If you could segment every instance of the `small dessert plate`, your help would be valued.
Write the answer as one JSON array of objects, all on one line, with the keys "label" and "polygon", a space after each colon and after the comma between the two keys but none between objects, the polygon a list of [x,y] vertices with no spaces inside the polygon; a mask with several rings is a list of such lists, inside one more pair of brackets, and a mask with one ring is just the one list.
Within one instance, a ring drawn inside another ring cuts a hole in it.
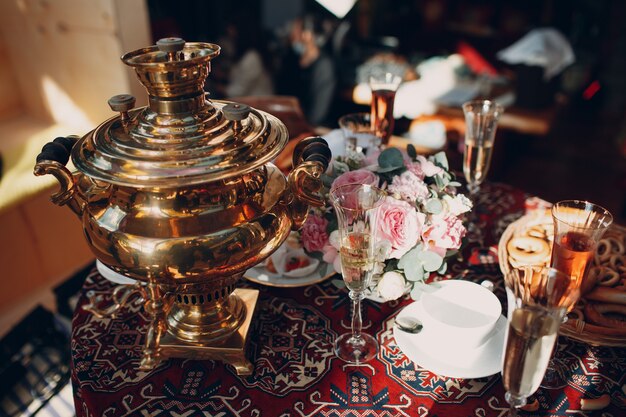
[{"label": "small dessert plate", "polygon": [[[424,331],[415,334],[407,333],[394,326],[393,331],[394,337],[398,346],[407,357],[421,367],[437,375],[452,378],[481,378],[501,372],[503,351],[507,321],[505,317],[501,315],[496,322],[491,334],[482,345],[475,347],[469,347],[463,343],[462,339],[453,334],[446,335],[446,340],[433,340],[432,333]],[[405,307],[397,317],[405,317],[419,320],[423,311],[419,300]],[[441,349],[442,342],[448,343],[448,349]]]}]

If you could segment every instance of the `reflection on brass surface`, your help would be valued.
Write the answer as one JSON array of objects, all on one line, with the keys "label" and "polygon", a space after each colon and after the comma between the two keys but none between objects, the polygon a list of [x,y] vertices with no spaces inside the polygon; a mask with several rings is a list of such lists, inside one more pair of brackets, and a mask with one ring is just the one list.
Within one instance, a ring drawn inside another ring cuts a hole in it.
[{"label": "reflection on brass surface", "polygon": [[[251,318],[254,306],[237,296],[236,283],[245,271],[265,259],[282,244],[291,229],[301,227],[311,206],[324,203],[318,195],[325,166],[316,159],[303,160],[301,156],[306,143],[300,146],[293,171],[287,179],[271,161],[281,152],[288,140],[288,133],[282,122],[270,114],[237,104],[209,100],[204,91],[204,82],[210,71],[210,60],[219,55],[219,46],[207,43],[187,43],[177,38],[165,38],[154,46],[127,53],[121,60],[134,69],[149,94],[149,106],[134,109],[135,98],[125,93],[112,97],[108,103],[118,115],[107,120],[72,145],[62,142],[50,145],[47,153],[42,150],[35,168],[35,175],[53,174],[60,182],[60,190],[53,195],[53,203],[67,206],[79,216],[90,248],[101,262],[118,273],[137,279],[140,283],[129,294],[140,292],[150,318],[141,369],[150,369],[171,351],[180,356],[184,350],[192,357],[239,334],[244,347],[247,333],[241,330]],[[116,289],[112,306],[104,307],[92,300],[90,310],[96,314],[112,314],[122,305],[121,290]],[[64,166],[63,147],[67,149],[78,172],[72,173]],[[211,354],[222,359],[243,362],[242,350],[235,354]],[[177,347],[163,350],[164,340]]]}]

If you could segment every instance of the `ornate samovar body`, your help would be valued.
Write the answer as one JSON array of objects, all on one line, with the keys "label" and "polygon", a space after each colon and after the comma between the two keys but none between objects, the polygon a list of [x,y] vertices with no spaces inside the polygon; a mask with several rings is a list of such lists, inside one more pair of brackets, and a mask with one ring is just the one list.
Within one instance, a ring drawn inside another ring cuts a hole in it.
[{"label": "ornate samovar body", "polygon": [[[299,228],[306,218],[309,206],[323,203],[318,194],[323,173],[330,158],[328,147],[321,138],[307,138],[298,144],[294,152],[294,168],[287,177],[271,162],[285,146],[289,135],[283,123],[273,116],[240,104],[207,100],[203,87],[210,70],[210,60],[219,54],[219,46],[207,43],[188,43],[176,38],[167,38],[150,47],[130,52],[122,57],[123,62],[133,67],[149,95],[149,106],[134,109],[135,98],[121,94],[109,100],[109,106],[120,114],[106,121],[83,137],[58,138],[44,147],[35,167],[35,175],[54,174],[62,186],[51,198],[55,204],[68,206],[80,217],[88,244],[98,260],[116,272],[137,280],[137,285],[116,287],[112,294],[113,304],[104,308],[94,294],[87,308],[97,315],[111,314],[137,292],[142,296],[151,318],[140,368],[151,369],[163,358],[168,356],[217,359],[233,364],[240,374],[250,373],[253,367],[245,357],[245,344],[258,294],[257,290],[236,288],[236,283],[246,270],[262,261],[281,245],[292,229]],[[70,154],[78,172],[72,173],[65,166]]]}]

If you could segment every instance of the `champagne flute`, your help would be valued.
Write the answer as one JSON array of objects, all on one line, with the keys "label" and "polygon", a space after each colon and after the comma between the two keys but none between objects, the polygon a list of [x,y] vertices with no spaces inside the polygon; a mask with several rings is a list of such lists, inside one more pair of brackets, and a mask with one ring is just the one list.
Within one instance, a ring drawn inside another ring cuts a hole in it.
[{"label": "champagne flute", "polygon": [[[566,200],[555,203],[551,211],[554,224],[554,240],[551,257],[550,266],[569,276],[575,286],[580,289],[584,284],[594,254],[598,243],[612,222],[612,216],[609,211],[600,206],[587,201],[575,200]],[[563,384],[554,354],[550,361],[545,379],[540,386],[550,388]],[[573,300],[569,305],[568,312],[573,308],[577,300]],[[563,321],[568,320],[565,315]]]},{"label": "champagne flute", "polygon": [[393,132],[394,126],[394,116],[393,116],[395,96],[398,89],[402,81],[400,76],[391,72],[383,71],[373,71],[369,77],[369,85],[372,92],[371,107],[371,117],[372,129],[381,142],[381,147],[386,147]]},{"label": "champagne flute", "polygon": [[480,185],[486,178],[490,166],[497,125],[500,117],[503,112],[503,107],[493,101],[487,100],[475,100],[464,103],[462,107],[464,113],[466,126],[465,129],[465,143],[463,161],[463,171],[472,200],[476,199],[479,191]]},{"label": "champagne flute", "polygon": [[546,371],[557,337],[560,324],[567,311],[579,296],[579,288],[569,276],[555,269],[541,266],[526,266],[518,269],[512,269],[505,279],[508,303],[508,322],[502,372],[502,380],[506,391],[505,398],[510,405],[510,417],[517,417],[517,408],[524,406],[528,397],[538,389]]},{"label": "champagne flute", "polygon": [[337,356],[348,363],[360,364],[371,360],[376,354],[378,350],[378,343],[374,337],[362,331],[361,302],[370,283],[374,267],[374,246],[376,242],[376,219],[378,210],[385,196],[385,192],[373,186],[358,184],[349,184],[330,190],[330,200],[334,208],[338,221],[338,228],[340,235],[340,256],[343,279],[349,291],[349,296],[353,303],[351,332],[342,335],[336,340],[334,349]]}]

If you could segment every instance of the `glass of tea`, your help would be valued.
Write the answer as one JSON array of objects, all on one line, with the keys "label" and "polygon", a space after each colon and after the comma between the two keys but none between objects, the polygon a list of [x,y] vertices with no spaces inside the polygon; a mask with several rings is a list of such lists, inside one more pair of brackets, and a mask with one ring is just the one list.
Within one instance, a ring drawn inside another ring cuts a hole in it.
[{"label": "glass of tea", "polygon": [[377,231],[376,223],[378,211],[386,195],[384,191],[370,185],[356,184],[348,184],[331,190],[329,197],[337,216],[340,239],[340,259],[343,280],[348,290],[353,307],[352,311],[351,332],[343,334],[336,339],[334,347],[335,354],[341,359],[349,363],[360,364],[370,360],[378,353],[378,343],[374,337],[362,331],[361,302],[370,283],[374,270],[374,248],[376,243]]},{"label": "glass of tea", "polygon": [[611,224],[613,219],[609,211],[600,206],[587,201],[575,200],[558,201],[552,208],[552,215],[555,229],[554,234],[554,241],[551,258],[551,266],[567,274],[580,287],[586,276],[598,242]]},{"label": "glass of tea", "polygon": [[510,406],[510,417],[516,416],[518,408],[525,405],[528,397],[538,389],[548,366],[557,337],[560,324],[567,311],[579,297],[579,289],[569,276],[555,269],[542,266],[526,266],[521,268],[513,269],[506,275],[505,280],[508,303],[508,326],[503,357],[502,380],[506,391],[505,398]]},{"label": "glass of tea", "polygon": [[465,119],[465,137],[463,163],[463,172],[468,185],[468,189],[474,200],[477,195],[480,185],[486,178],[490,166],[496,131],[499,119],[503,111],[503,107],[495,102],[490,100],[475,100],[464,103],[462,107]]},{"label": "glass of tea", "polygon": [[402,81],[402,77],[394,73],[380,70],[382,71],[373,71],[369,76],[369,85],[372,93],[371,106],[371,117],[372,129],[381,142],[381,147],[386,147],[393,132],[394,126],[394,119],[393,112],[396,93]]}]

